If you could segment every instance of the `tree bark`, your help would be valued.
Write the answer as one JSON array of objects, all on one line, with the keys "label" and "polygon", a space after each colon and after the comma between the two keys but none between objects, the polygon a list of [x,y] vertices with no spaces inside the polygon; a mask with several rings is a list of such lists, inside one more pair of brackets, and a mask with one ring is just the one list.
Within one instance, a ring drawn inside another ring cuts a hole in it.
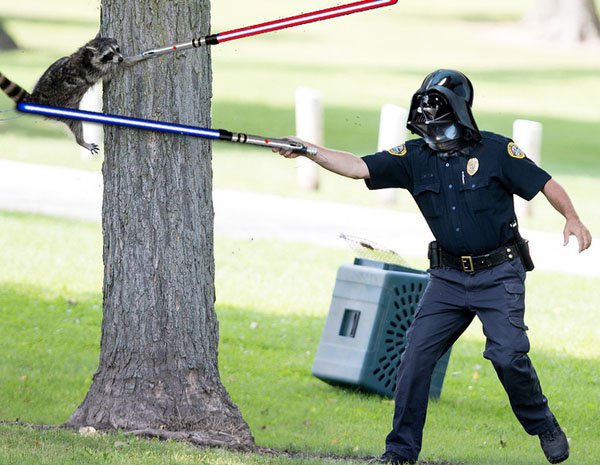
[{"label": "tree bark", "polygon": [[[114,127],[105,127],[104,188],[102,222],[104,241],[104,302],[99,366],[85,400],[66,423],[70,426],[92,426],[96,428],[167,432],[195,432],[208,445],[252,446],[254,442],[249,429],[221,382],[218,370],[218,323],[215,313],[211,147],[209,142],[202,139]],[[211,67],[209,50],[204,48],[145,61],[125,70],[105,85],[104,110],[110,113],[210,127]],[[102,0],[101,35],[116,38],[125,55],[133,55],[149,48],[180,42],[209,33],[210,0],[147,0],[136,2],[124,0]]]},{"label": "tree bark", "polygon": [[596,11],[594,0],[533,0],[525,17],[525,25],[543,39],[559,41],[565,43],[596,41],[600,40],[600,23]]}]

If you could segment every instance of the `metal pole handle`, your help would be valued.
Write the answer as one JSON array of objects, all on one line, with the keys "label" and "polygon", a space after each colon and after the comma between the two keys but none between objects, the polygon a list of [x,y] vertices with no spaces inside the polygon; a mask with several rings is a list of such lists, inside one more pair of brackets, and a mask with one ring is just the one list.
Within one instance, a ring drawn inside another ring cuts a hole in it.
[{"label": "metal pole handle", "polygon": [[[289,139],[267,138],[260,136],[251,135],[240,133],[231,133],[225,136],[233,142],[244,143],[248,144],[274,148],[290,150],[296,153],[303,154],[313,157],[318,154],[318,149],[315,147],[309,147],[301,143],[293,141]],[[221,130],[221,131],[225,132],[227,131]]]},{"label": "metal pole handle", "polygon": [[318,150],[316,147],[310,146],[310,147],[303,144],[295,143],[289,144],[291,145],[295,145],[298,147],[292,147],[292,150],[297,153],[307,155],[311,157],[316,157],[318,154]]},{"label": "metal pole handle", "polygon": [[177,51],[187,50],[193,48],[197,48],[202,46],[215,45],[219,43],[218,34],[213,34],[208,36],[195,38],[188,42],[168,46],[159,48],[146,50],[139,55],[127,58],[126,60],[131,63],[151,58],[154,58],[159,56]]}]

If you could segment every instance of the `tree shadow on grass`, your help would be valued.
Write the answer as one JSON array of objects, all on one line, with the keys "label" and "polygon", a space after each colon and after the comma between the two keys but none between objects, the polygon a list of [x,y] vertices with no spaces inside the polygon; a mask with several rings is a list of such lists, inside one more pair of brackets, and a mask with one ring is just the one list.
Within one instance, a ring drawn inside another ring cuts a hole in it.
[{"label": "tree shadow on grass", "polygon": [[0,16],[0,20],[7,21],[23,22],[43,25],[45,26],[49,24],[57,28],[71,27],[75,26],[82,27],[98,26],[98,22],[95,20],[89,20],[78,18],[72,18],[40,16],[18,15],[10,14],[12,15],[4,15]]},{"label": "tree shadow on grass", "polygon": [[0,134],[11,134],[22,138],[25,145],[29,139],[49,139],[54,140],[69,137],[73,138],[69,131],[67,126],[63,123],[45,118],[26,115],[15,110],[0,114],[0,118],[16,118],[5,121],[0,121]]},{"label": "tree shadow on grass", "polygon": [[[218,304],[217,311],[220,322],[220,370],[223,381],[235,402],[239,405],[257,440],[257,453],[301,459],[347,460],[358,464],[380,453],[390,424],[393,405],[391,400],[355,389],[335,387],[314,378],[310,372],[325,320],[324,316],[273,314]],[[0,307],[3,323],[0,329],[3,351],[0,369],[3,380],[0,392],[0,420],[61,424],[83,399],[97,365],[101,318],[101,295],[64,295],[57,291],[4,282],[0,287]],[[514,457],[519,464],[540,463],[536,439],[526,436],[512,415],[505,395],[489,363],[482,358],[483,342],[464,338],[456,344],[450,360],[441,399],[430,404],[423,457],[454,457],[456,463],[465,463],[471,450],[486,448],[483,459],[478,458],[476,463],[493,465],[502,457]],[[577,438],[578,449],[598,452],[593,432],[587,428],[598,410],[597,387],[600,365],[598,361],[535,350],[531,354],[553,409],[571,436]],[[440,465],[452,462],[423,460],[421,464]]]}]

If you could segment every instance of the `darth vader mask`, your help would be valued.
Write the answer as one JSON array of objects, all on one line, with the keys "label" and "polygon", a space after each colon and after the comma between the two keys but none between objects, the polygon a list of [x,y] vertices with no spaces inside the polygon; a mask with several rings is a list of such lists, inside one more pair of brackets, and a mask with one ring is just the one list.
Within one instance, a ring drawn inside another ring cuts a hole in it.
[{"label": "darth vader mask", "polygon": [[449,152],[458,150],[465,145],[463,134],[463,130],[457,122],[451,107],[446,99],[443,95],[431,92],[420,96],[418,104],[412,123],[419,133],[433,150],[444,152]]},{"label": "darth vader mask", "polygon": [[471,107],[473,99],[473,89],[471,83],[465,75],[457,71],[449,70],[437,70],[427,76],[420,88],[413,96],[407,125],[408,129],[422,137],[434,151],[451,152],[459,150],[471,142],[480,140],[481,136],[471,112]]}]

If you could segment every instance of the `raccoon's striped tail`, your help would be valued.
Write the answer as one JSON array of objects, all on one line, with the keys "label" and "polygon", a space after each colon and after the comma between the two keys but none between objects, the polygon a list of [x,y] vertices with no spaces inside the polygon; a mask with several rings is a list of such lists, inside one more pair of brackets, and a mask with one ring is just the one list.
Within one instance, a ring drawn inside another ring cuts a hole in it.
[{"label": "raccoon's striped tail", "polygon": [[11,81],[5,76],[0,72],[0,89],[9,97],[16,103],[19,103],[31,95],[28,92],[17,84]]}]

